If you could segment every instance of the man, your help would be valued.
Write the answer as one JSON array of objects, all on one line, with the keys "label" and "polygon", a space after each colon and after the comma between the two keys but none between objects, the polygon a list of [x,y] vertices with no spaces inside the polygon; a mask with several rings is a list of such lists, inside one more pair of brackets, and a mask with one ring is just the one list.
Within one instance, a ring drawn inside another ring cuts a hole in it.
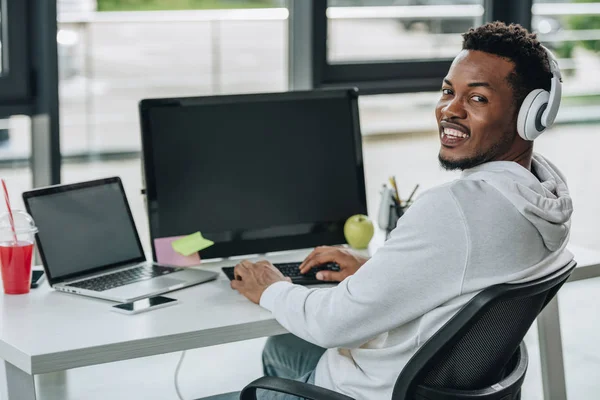
[{"label": "man", "polygon": [[[265,373],[308,382],[360,399],[389,399],[396,379],[412,354],[480,290],[495,284],[535,279],[560,269],[573,258],[565,248],[568,241],[572,203],[563,176],[552,164],[533,152],[533,143],[522,139],[517,132],[517,114],[525,96],[534,89],[550,90],[551,75],[547,55],[534,36],[519,26],[490,23],[464,34],[463,49],[455,59],[442,83],[441,94],[435,113],[439,128],[441,144],[439,160],[444,169],[464,171],[459,179],[425,192],[399,221],[389,240],[369,261],[345,249],[326,247],[316,249],[300,267],[305,271],[324,262],[335,261],[341,266],[340,272],[319,272],[324,281],[342,281],[337,287],[316,289],[291,284],[267,261],[252,263],[244,261],[237,265],[231,286],[252,301],[271,311],[279,322],[293,334],[270,338],[263,354]],[[261,392],[261,399],[290,399],[294,397]]]}]

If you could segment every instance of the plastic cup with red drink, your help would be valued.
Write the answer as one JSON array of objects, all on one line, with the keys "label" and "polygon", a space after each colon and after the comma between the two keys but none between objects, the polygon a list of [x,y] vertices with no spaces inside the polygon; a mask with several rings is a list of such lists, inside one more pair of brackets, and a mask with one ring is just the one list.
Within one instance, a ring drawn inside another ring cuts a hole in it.
[{"label": "plastic cup with red drink", "polygon": [[23,211],[17,210],[12,210],[12,218],[14,222],[14,231],[11,222],[11,217],[9,213],[5,213],[0,216],[0,264],[4,293],[7,294],[24,294],[29,293],[31,281],[31,270],[33,257],[35,238],[35,234],[38,230],[33,220],[30,215]]}]

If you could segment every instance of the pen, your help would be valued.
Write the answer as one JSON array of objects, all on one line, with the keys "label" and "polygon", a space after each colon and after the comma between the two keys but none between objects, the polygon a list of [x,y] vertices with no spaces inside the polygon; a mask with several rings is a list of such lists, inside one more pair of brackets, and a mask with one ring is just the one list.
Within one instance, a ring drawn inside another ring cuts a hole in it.
[{"label": "pen", "polygon": [[405,202],[408,204],[409,204],[418,188],[419,188],[419,184],[417,184],[410,195],[407,201]]},{"label": "pen", "polygon": [[400,204],[396,198],[394,194],[392,194],[391,197],[392,202],[394,207],[397,209],[400,207]]},{"label": "pen", "polygon": [[401,199],[400,199],[396,181],[395,176],[393,176],[389,178],[389,180],[393,189],[394,189],[395,194],[395,198],[398,204],[402,203],[401,202]]}]

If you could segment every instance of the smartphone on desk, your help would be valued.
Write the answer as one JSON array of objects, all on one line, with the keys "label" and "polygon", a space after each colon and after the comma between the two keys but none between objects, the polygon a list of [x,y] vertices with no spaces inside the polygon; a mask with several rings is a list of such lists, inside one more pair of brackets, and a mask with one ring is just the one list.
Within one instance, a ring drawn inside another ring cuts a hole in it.
[{"label": "smartphone on desk", "polygon": [[43,282],[45,277],[44,272],[43,270],[36,269],[32,269],[32,274],[30,288],[37,288]]},{"label": "smartphone on desk", "polygon": [[148,311],[166,307],[172,305],[179,304],[179,300],[163,296],[155,296],[153,297],[147,298],[127,303],[123,303],[115,305],[111,307],[112,310],[120,313],[132,315]]}]

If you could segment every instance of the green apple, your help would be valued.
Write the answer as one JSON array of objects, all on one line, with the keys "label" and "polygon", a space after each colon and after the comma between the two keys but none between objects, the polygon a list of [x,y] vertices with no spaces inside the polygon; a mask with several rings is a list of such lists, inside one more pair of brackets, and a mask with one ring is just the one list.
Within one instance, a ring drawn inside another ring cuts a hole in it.
[{"label": "green apple", "polygon": [[366,215],[353,215],[345,222],[344,229],[344,233],[346,240],[350,246],[356,249],[366,249],[374,234],[374,228],[373,224]]}]

